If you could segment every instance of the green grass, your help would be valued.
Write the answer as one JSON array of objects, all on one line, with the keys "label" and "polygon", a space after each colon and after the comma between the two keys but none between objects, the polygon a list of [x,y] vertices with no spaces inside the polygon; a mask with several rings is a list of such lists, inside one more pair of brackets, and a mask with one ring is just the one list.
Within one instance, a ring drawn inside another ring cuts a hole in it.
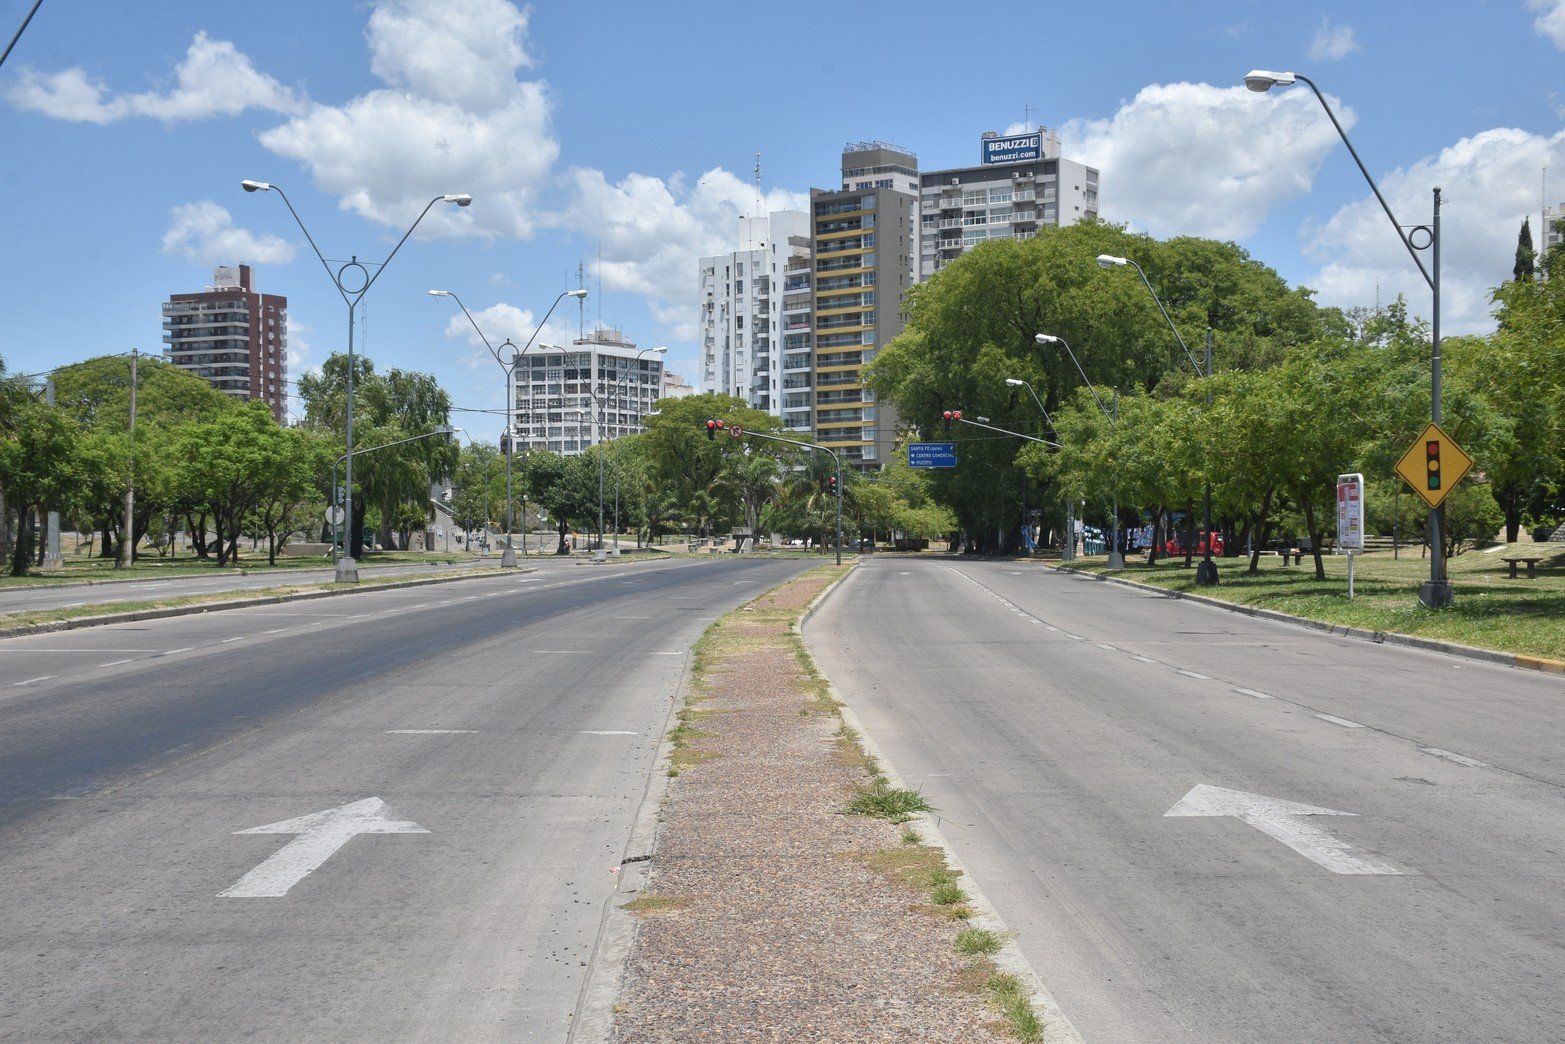
[{"label": "green grass", "polygon": [[[348,595],[353,590],[402,583],[424,579],[451,578],[449,573],[376,576],[366,576],[355,586],[339,586],[332,582],[306,583],[258,589],[248,589],[157,599],[109,602],[64,608],[8,613],[0,611],[0,627],[24,627],[103,615],[159,609],[188,607],[239,600],[276,598],[280,596],[308,591],[329,590]],[[497,568],[493,570],[477,570],[459,574],[462,579],[499,573]]]},{"label": "green grass", "polygon": [[[143,580],[183,576],[252,575],[270,572],[287,573],[292,571],[329,568],[331,564],[328,557],[280,558],[275,566],[269,565],[264,550],[256,553],[243,552],[238,562],[218,567],[215,558],[197,559],[186,551],[174,560],[144,553],[127,569],[119,569],[115,560],[65,553],[62,569],[46,572],[35,570],[24,577],[0,576],[0,588],[44,586],[107,580]],[[472,556],[441,552],[377,552],[360,559],[359,564],[364,567],[405,564],[445,564],[476,560]]]},{"label": "green grass", "polygon": [[[1419,584],[1429,578],[1430,564],[1417,547],[1403,549],[1397,559],[1387,550],[1355,556],[1355,598],[1349,602],[1346,590],[1347,556],[1323,555],[1325,580],[1316,579],[1313,560],[1307,555],[1299,566],[1281,565],[1278,557],[1262,556],[1256,573],[1248,572],[1248,557],[1218,559],[1220,584],[1202,588],[1195,583],[1195,568],[1185,569],[1183,556],[1147,567],[1142,559],[1128,559],[1120,578],[1364,630],[1406,634],[1505,652],[1565,660],[1565,549],[1557,545],[1522,544],[1489,554],[1473,550],[1449,559],[1447,572],[1453,588],[1454,605],[1443,609],[1427,609],[1418,602]],[[1536,580],[1509,579],[1503,556],[1542,555]],[[1084,571],[1104,573],[1104,558],[1078,559],[1073,566]]]},{"label": "green grass", "polygon": [[1031,998],[1019,979],[1008,973],[995,973],[984,986],[991,1002],[1000,1009],[1015,1036],[1025,1042],[1041,1042],[1044,1038],[1044,1026],[1032,1007]]},{"label": "green grass", "polygon": [[916,813],[934,811],[918,792],[891,787],[883,778],[876,778],[869,785],[857,787],[853,797],[844,809],[848,813],[884,819],[896,824],[906,823]]},{"label": "green grass", "polygon": [[1002,948],[1004,940],[997,933],[978,927],[967,927],[958,932],[953,945],[958,953],[966,956],[991,955],[997,952]]}]

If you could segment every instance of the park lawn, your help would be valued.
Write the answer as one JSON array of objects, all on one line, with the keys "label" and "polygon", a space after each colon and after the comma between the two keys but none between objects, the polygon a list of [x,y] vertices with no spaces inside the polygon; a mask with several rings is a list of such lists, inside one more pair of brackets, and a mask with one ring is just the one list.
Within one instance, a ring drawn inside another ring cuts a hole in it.
[{"label": "park lawn", "polygon": [[[1565,546],[1554,544],[1516,544],[1488,554],[1472,550],[1447,561],[1455,604],[1440,610],[1427,609],[1418,602],[1419,584],[1429,578],[1430,564],[1417,547],[1403,549],[1397,559],[1387,550],[1355,556],[1353,601],[1347,599],[1347,556],[1324,555],[1325,581],[1316,581],[1313,561],[1307,554],[1300,565],[1282,565],[1276,556],[1262,556],[1257,573],[1248,573],[1248,557],[1218,559],[1220,582],[1215,588],[1196,585],[1194,568],[1184,568],[1184,558],[1161,559],[1149,569],[1140,557],[1127,558],[1121,578],[1358,629],[1406,634],[1504,652],[1565,660]],[[1517,580],[1509,579],[1503,556],[1542,556],[1536,580],[1526,580],[1524,565]],[[1098,574],[1105,571],[1105,557],[1078,558],[1073,567]]]}]

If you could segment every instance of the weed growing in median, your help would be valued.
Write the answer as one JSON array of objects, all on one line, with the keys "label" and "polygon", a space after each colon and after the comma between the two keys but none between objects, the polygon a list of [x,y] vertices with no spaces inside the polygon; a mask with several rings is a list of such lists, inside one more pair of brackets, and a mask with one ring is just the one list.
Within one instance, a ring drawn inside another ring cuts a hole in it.
[{"label": "weed growing in median", "polygon": [[895,824],[906,823],[915,814],[934,810],[917,791],[891,787],[884,778],[878,776],[867,786],[856,787],[854,796],[845,808],[846,813],[885,819]]},{"label": "weed growing in median", "polygon": [[969,956],[984,955],[991,955],[999,951],[1003,944],[1003,939],[996,933],[979,927],[967,927],[958,932],[953,945],[958,953]]}]

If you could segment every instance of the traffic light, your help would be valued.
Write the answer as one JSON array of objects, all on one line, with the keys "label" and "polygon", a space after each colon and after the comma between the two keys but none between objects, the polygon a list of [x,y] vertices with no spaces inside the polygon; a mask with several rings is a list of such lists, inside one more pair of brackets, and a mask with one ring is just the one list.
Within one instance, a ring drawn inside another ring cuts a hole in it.
[{"label": "traffic light", "polygon": [[953,412],[949,410],[943,412],[943,429],[945,434],[949,435],[951,432],[951,424],[953,417]]},{"label": "traffic light", "polygon": [[1427,488],[1432,491],[1438,490],[1442,488],[1440,468],[1440,442],[1436,440],[1426,440],[1427,473]]},{"label": "traffic light", "polygon": [[709,441],[714,440],[718,422],[712,419],[708,419],[705,423],[706,431]]},{"label": "traffic light", "polygon": [[832,496],[836,496],[838,492],[838,481],[837,476],[833,475],[828,477],[828,491]]},{"label": "traffic light", "polygon": [[501,434],[499,443],[500,451],[503,456],[510,456],[511,450],[512,438],[509,431],[506,431]]}]

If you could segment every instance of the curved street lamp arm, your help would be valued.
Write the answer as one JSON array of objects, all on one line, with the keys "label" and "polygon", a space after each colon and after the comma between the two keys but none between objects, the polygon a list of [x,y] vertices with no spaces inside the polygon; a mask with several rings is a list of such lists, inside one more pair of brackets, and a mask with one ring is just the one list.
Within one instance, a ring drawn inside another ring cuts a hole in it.
[{"label": "curved street lamp arm", "polygon": [[445,195],[435,197],[429,202],[416,220],[410,226],[384,261],[379,266],[358,296],[362,297],[385,270],[387,266],[421,222],[435,203],[447,200]]},{"label": "curved street lamp arm", "polygon": [[488,349],[503,369],[507,366],[501,356],[483,332],[469,311],[454,292],[446,291],[445,296],[451,297],[458,305],[474,329]]},{"label": "curved street lamp arm", "polygon": [[1308,77],[1295,73],[1294,78],[1307,84],[1314,93],[1336,129],[1358,167],[1368,183],[1407,251],[1429,286],[1433,290],[1435,283],[1408,237],[1394,215],[1373,178],[1365,166],[1340,123],[1317,85]]},{"label": "curved street lamp arm", "polygon": [[353,304],[326,260],[282,188],[274,183],[270,185],[270,191],[275,191],[282,199],[326,271],[328,276],[339,291],[346,303]]},{"label": "curved street lamp arm", "polygon": [[1026,387],[1033,398],[1040,411],[1045,422],[1051,429],[1054,427],[1052,419],[1043,405],[1030,382],[1022,381],[1021,383]]},{"label": "curved street lamp arm", "polygon": [[1107,416],[1112,416],[1108,408],[1084,371],[1065,338],[1054,338],[1063,345],[1072,361],[1095,400],[1100,410]]},{"label": "curved street lamp arm", "polygon": [[3,65],[5,60],[9,55],[41,5],[42,0],[36,0],[6,47],[4,53],[0,55],[0,65]]},{"label": "curved street lamp arm", "polygon": [[1135,268],[1142,279],[1157,306],[1198,376],[1202,376],[1202,368],[1193,355],[1160,299],[1141,266],[1131,258],[1125,258]]},{"label": "curved street lamp arm", "polygon": [[539,323],[519,354],[526,352],[541,331],[557,305],[566,296],[571,295],[571,291],[566,291],[558,295]]}]

